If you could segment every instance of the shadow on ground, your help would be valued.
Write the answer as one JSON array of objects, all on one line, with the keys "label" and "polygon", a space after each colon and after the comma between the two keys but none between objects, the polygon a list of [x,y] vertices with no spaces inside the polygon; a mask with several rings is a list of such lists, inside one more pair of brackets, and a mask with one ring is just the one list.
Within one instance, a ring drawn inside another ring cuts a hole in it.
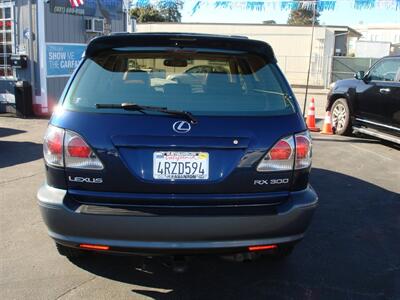
[{"label": "shadow on ground", "polygon": [[135,257],[125,257],[94,255],[84,259],[72,261],[79,267],[99,276],[134,285],[132,292],[158,299],[179,298],[201,299],[214,298],[263,299],[355,299],[398,298],[400,294],[400,223],[399,219],[400,203],[400,195],[350,176],[322,169],[313,169],[311,182],[319,194],[320,204],[306,238],[297,247],[291,256],[285,262],[274,262],[265,258],[251,263],[237,263],[229,262],[213,256],[199,256],[191,258],[188,271],[183,274],[176,274],[163,265],[164,258],[150,259]]},{"label": "shadow on ground", "polygon": [[42,158],[42,144],[30,142],[3,141],[0,141],[0,168],[8,167],[16,165],[33,161]]},{"label": "shadow on ground", "polygon": [[14,129],[8,128],[0,128],[0,138],[1,138],[14,135],[19,134],[27,132],[26,131]]}]

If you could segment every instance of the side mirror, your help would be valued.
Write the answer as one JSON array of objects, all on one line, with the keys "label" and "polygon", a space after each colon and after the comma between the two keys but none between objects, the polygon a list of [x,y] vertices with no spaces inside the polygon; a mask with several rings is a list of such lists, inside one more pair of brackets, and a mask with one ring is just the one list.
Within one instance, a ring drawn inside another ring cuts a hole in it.
[{"label": "side mirror", "polygon": [[363,80],[365,76],[365,72],[363,71],[359,71],[355,73],[354,78],[358,79],[359,80]]}]

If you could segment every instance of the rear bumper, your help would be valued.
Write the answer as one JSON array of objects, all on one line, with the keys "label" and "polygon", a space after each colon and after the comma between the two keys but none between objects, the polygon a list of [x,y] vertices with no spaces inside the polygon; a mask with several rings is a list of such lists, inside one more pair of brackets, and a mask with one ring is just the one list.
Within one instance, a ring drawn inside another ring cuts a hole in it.
[{"label": "rear bumper", "polygon": [[[65,204],[67,192],[44,185],[38,190],[38,197],[41,213],[49,231],[49,235],[59,243],[76,248],[81,244],[96,244],[109,246],[111,251],[118,252],[128,252],[148,254],[176,253],[221,252],[241,252],[249,246],[275,244],[293,243],[302,239],[311,219],[318,202],[318,198],[314,190],[310,187],[302,191],[290,193],[288,201],[275,207],[274,213],[242,214],[226,215],[142,215],[87,213],[80,206],[73,210]],[[236,210],[240,211],[241,207],[239,205]]]}]

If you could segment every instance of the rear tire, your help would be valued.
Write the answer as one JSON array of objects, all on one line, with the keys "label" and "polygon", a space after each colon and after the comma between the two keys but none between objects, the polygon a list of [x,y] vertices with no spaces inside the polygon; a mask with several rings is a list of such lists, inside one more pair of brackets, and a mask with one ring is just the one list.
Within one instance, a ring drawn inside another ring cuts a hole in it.
[{"label": "rear tire", "polygon": [[350,112],[348,104],[346,99],[342,98],[338,98],[333,104],[331,108],[332,124],[332,126],[334,129],[335,134],[342,135],[350,135],[352,130],[351,122],[350,117]]},{"label": "rear tire", "polygon": [[81,257],[87,254],[85,251],[78,249],[67,247],[63,245],[56,243],[56,247],[59,254],[68,258],[76,258]]}]

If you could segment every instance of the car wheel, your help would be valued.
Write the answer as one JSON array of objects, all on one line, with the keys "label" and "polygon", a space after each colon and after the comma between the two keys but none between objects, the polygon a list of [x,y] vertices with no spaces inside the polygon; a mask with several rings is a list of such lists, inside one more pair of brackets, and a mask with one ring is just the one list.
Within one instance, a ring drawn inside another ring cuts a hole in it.
[{"label": "car wheel", "polygon": [[67,247],[63,245],[56,243],[56,247],[59,254],[68,258],[74,258],[81,257],[87,254],[85,251],[73,248]]},{"label": "car wheel", "polygon": [[336,134],[341,135],[348,135],[351,133],[351,129],[350,112],[349,107],[347,103],[347,100],[343,98],[338,98],[333,104],[331,109],[332,121],[332,126],[334,129]]}]

